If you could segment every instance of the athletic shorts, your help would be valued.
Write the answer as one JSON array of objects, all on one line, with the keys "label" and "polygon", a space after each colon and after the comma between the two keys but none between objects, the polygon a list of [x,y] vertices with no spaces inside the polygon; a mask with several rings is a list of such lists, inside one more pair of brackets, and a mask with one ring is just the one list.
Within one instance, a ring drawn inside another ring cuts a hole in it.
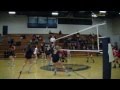
[{"label": "athletic shorts", "polygon": [[46,51],[46,55],[50,55],[52,53],[50,51]]},{"label": "athletic shorts", "polygon": [[25,55],[26,60],[27,59],[31,59],[32,57],[32,55]]},{"label": "athletic shorts", "polygon": [[55,59],[51,60],[54,62],[52,63],[56,63],[60,60]]},{"label": "athletic shorts", "polygon": [[15,52],[11,52],[7,55],[9,56],[13,56],[14,57],[15,56]]}]

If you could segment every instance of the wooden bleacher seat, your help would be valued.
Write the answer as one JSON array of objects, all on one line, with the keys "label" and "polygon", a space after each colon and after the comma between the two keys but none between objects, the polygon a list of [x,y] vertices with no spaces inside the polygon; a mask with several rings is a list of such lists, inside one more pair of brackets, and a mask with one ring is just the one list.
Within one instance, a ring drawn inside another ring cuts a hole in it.
[{"label": "wooden bleacher seat", "polygon": [[[23,34],[9,34],[4,36],[3,35],[3,40],[1,44],[0,42],[0,57],[3,57],[4,53],[5,50],[8,49],[8,36],[12,37],[16,43],[17,42],[20,41],[20,36]],[[21,45],[20,46],[16,46],[16,56],[18,57],[22,57],[23,59],[24,55],[23,50],[25,46],[29,41],[30,43],[31,38],[32,40],[32,35],[34,34],[24,34],[26,37],[26,39],[24,39],[21,41]],[[64,34],[60,35],[57,33],[53,33],[55,34],[39,34],[42,38],[47,37],[46,40],[47,38],[50,39],[48,37],[51,35],[53,35],[57,38],[62,37],[68,34]],[[71,53],[75,56],[76,54],[76,56],[87,55],[86,53],[77,52],[73,52]],[[64,43],[59,43],[61,42],[57,41],[57,44],[61,46],[63,46]],[[89,36],[84,34],[79,36],[83,38]],[[96,37],[97,39],[97,36]],[[44,39],[43,40],[44,42]]]}]

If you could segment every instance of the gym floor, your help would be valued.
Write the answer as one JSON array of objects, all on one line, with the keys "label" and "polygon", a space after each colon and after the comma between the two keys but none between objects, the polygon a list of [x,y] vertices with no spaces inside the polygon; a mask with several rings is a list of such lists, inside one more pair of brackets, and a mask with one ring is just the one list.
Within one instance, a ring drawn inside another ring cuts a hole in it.
[{"label": "gym floor", "polygon": [[[47,64],[48,62],[44,60],[38,59],[37,64],[34,64],[30,73],[28,73],[29,65],[30,64],[27,64],[22,73],[20,77],[20,79],[102,79],[103,66],[102,62],[103,64],[102,56],[94,57],[95,61],[95,63],[94,63],[91,61],[87,63],[86,61],[86,57],[80,56],[82,57],[73,57],[66,63],[64,63],[67,68],[69,65],[69,69],[70,77],[69,75],[68,77],[66,73],[62,71],[58,71],[56,75],[54,75],[54,73],[51,68],[47,66]],[[9,59],[0,59],[0,79],[18,79],[19,73],[22,68],[23,64],[25,59],[23,58],[16,58],[15,62],[15,66],[11,67],[8,63]],[[120,79],[120,68],[112,68],[111,77],[111,79]],[[51,67],[52,69],[52,66]],[[89,68],[86,68],[87,67]],[[46,69],[47,68],[49,69]]]}]

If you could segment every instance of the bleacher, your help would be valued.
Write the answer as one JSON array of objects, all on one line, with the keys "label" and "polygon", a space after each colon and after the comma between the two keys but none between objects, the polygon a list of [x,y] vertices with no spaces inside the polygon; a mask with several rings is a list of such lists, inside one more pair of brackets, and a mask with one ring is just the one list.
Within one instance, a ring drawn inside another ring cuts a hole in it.
[{"label": "bleacher", "polygon": [[[0,58],[4,58],[4,53],[6,49],[7,51],[8,47],[8,38],[9,36],[14,39],[15,42],[19,42],[20,40],[20,36],[22,35],[18,34],[11,34],[3,36],[3,40],[0,44]],[[26,44],[27,46],[27,43],[32,39],[32,35],[34,34],[23,34],[27,37],[21,41],[21,45],[20,46],[16,46],[16,52],[15,50],[16,56],[16,57],[21,58],[25,57],[24,56],[23,50],[25,46]],[[87,53],[85,52],[72,52],[72,56],[80,56],[87,55]],[[51,34],[38,34],[44,39],[42,40],[49,41],[49,38]],[[54,34],[55,37],[58,38],[63,36],[67,34],[58,35],[60,34]],[[65,43],[60,43],[58,40],[57,45],[63,46],[62,45]]]}]

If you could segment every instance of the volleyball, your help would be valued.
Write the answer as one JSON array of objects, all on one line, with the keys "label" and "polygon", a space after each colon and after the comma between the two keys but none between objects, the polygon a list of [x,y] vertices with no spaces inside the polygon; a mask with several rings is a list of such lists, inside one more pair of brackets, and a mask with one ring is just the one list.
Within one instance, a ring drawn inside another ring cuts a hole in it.
[{"label": "volleyball", "polygon": [[56,39],[52,37],[51,39],[50,37],[50,42],[55,42],[56,40]]}]

